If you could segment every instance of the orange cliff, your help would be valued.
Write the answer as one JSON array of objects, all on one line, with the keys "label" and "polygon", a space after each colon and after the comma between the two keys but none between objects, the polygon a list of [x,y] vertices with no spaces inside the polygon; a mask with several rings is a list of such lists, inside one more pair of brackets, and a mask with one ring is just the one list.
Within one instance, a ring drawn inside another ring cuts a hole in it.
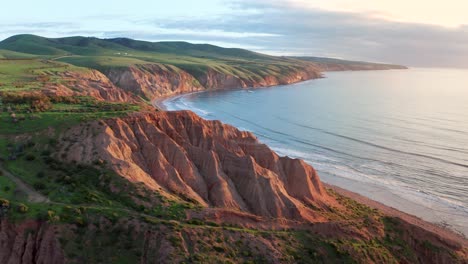
[{"label": "orange cliff", "polygon": [[101,101],[140,103],[145,99],[150,100],[180,94],[198,91],[220,89],[252,88],[288,84],[322,77],[321,72],[315,65],[307,63],[301,67],[290,68],[279,74],[267,74],[247,77],[243,75],[234,75],[210,68],[195,76],[175,66],[171,65],[151,63],[127,66],[104,69],[100,71],[93,69],[69,69],[62,72],[47,72],[40,75],[35,79],[42,84],[41,92],[47,95],[60,96],[89,96]]},{"label": "orange cliff", "polygon": [[[125,102],[134,103],[138,101],[136,97],[130,93],[114,85],[104,74],[96,70],[84,69],[80,71],[69,71],[49,73],[46,75],[42,75],[38,77],[38,81],[43,81],[43,87],[41,88],[41,92],[47,95],[60,96],[90,96],[100,101],[121,102]],[[58,78],[61,82],[50,81]]]},{"label": "orange cliff", "polygon": [[225,125],[218,121],[207,121],[188,111],[172,112],[143,113],[121,118],[96,121],[71,128],[61,136],[58,157],[70,162],[75,161],[90,164],[97,160],[104,160],[117,173],[133,182],[142,182],[148,187],[169,195],[175,195],[196,201],[201,205],[243,212],[267,218],[280,218],[313,222],[325,220],[311,208],[328,210],[332,206],[337,206],[336,201],[325,191],[315,170],[303,161],[279,156],[265,145],[260,143],[252,133],[240,131],[229,125]]},{"label": "orange cliff", "polygon": [[162,97],[191,92],[216,89],[229,89],[253,87],[264,87],[278,85],[289,84],[322,77],[320,70],[312,64],[300,68],[290,69],[288,73],[282,76],[268,75],[256,78],[241,77],[225,73],[209,68],[202,74],[196,77],[187,72],[172,65],[154,64],[140,64],[127,67],[113,68],[103,71],[112,83],[122,89],[137,95],[143,96],[151,100]]}]

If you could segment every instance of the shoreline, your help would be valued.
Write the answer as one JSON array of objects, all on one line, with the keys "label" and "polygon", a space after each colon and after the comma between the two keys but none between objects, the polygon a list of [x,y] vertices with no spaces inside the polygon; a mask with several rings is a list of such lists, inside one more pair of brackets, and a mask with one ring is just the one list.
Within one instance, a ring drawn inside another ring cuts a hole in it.
[{"label": "shoreline", "polygon": [[183,93],[179,93],[158,97],[152,100],[151,101],[151,105],[162,111],[171,111],[166,108],[163,103],[164,101],[173,100],[180,97],[185,96],[192,94],[202,93],[207,92],[216,92],[229,91],[248,90],[272,88],[276,88],[284,86],[288,86],[297,84],[316,80],[326,78],[326,76],[322,74],[320,77],[303,80],[297,82],[293,82],[288,84],[281,84],[265,86],[251,87],[228,88],[208,89],[196,91],[187,92]]},{"label": "shoreline", "polygon": [[[465,233],[450,227],[450,225],[446,226],[420,218],[419,216],[407,213],[391,206],[378,201],[371,198],[355,192],[323,181],[321,176],[321,181],[325,187],[335,190],[338,193],[361,203],[372,208],[378,209],[383,213],[390,216],[399,218],[409,223],[422,228],[428,231],[461,244],[464,247],[468,247],[468,239]],[[175,110],[170,110],[165,106],[164,102],[177,99],[178,98],[192,94],[207,92],[237,90],[257,89],[270,88],[276,88],[286,85],[275,85],[277,86],[255,87],[249,88],[227,89],[206,90],[175,94],[157,98],[152,101],[152,105],[161,111],[173,111]],[[297,82],[300,83],[315,80],[313,79]],[[185,109],[191,111],[191,109]],[[297,83],[292,83],[292,85]]]},{"label": "shoreline", "polygon": [[[204,92],[208,92],[208,90],[203,90],[201,91],[195,91],[184,93],[180,93],[164,96],[156,98],[151,101],[151,105],[161,111],[170,111],[172,110],[168,110],[163,103],[164,102],[169,100],[173,100],[180,97],[185,96],[192,94],[200,93]],[[216,91],[229,90],[227,89],[217,89]],[[238,88],[241,89],[245,89],[243,88]],[[236,89],[231,89],[234,90]]]}]

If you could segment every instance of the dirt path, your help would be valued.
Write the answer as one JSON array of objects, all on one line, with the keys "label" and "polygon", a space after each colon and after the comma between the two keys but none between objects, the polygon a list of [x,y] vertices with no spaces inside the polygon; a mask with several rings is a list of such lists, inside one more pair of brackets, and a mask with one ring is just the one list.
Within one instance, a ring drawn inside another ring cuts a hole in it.
[{"label": "dirt path", "polygon": [[49,199],[43,195],[39,193],[20,179],[16,177],[7,171],[0,165],[0,170],[3,174],[3,175],[7,177],[15,183],[17,189],[23,192],[28,196],[28,200],[29,202],[40,203],[50,203]]}]

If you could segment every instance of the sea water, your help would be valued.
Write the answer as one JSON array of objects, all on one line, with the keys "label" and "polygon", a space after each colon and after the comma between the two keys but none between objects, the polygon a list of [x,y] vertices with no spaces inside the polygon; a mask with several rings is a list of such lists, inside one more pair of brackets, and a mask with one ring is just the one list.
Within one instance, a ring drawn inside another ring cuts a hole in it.
[{"label": "sea water", "polygon": [[268,145],[280,154],[303,159],[315,167],[323,181],[345,188],[429,221],[447,226],[468,236],[468,70],[444,69],[411,69],[404,70],[344,72],[330,72],[325,74],[325,78],[289,85],[258,89],[246,89],[195,93],[177,97],[163,102],[168,110],[189,109],[207,119],[216,119],[254,133],[260,141]]}]

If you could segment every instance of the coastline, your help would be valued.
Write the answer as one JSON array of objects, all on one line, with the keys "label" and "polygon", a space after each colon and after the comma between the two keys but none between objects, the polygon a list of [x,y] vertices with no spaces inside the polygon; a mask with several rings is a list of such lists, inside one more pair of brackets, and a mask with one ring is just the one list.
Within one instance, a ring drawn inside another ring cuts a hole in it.
[{"label": "coastline", "polygon": [[[204,92],[208,92],[208,90],[204,90],[202,91],[196,91],[185,93],[180,93],[164,96],[156,98],[151,101],[151,105],[157,109],[161,111],[169,111],[165,105],[164,104],[165,101],[173,100],[178,98],[192,94],[200,93]],[[219,91],[226,90],[228,89],[219,89]]]},{"label": "coastline", "polygon": [[389,216],[393,217],[397,217],[409,223],[428,231],[438,235],[439,236],[453,241],[460,244],[464,247],[468,247],[468,239],[462,234],[458,233],[451,229],[422,219],[414,215],[403,212],[395,208],[386,205],[359,194],[343,188],[323,182],[322,183],[324,186],[331,189],[340,194],[372,208],[377,209],[383,213]]},{"label": "coastline", "polygon": [[[443,225],[423,219],[416,215],[410,214],[388,205],[383,204],[383,203],[366,196],[362,195],[350,190],[322,181],[322,182],[326,187],[334,190],[338,193],[342,195],[357,201],[372,208],[378,209],[385,214],[393,217],[397,217],[409,223],[422,228],[439,236],[450,240],[460,244],[464,247],[468,247],[468,241],[466,235],[462,232],[449,225]],[[285,86],[283,85],[274,85],[276,86],[257,87],[249,88],[227,89],[206,90],[175,94],[157,98],[152,101],[152,105],[161,111],[173,111],[168,109],[164,103],[168,101],[175,100],[178,98],[192,94],[216,91],[258,89]],[[311,79],[309,80],[302,81],[298,83],[310,81],[315,79]],[[289,85],[295,84],[294,82]]]}]

